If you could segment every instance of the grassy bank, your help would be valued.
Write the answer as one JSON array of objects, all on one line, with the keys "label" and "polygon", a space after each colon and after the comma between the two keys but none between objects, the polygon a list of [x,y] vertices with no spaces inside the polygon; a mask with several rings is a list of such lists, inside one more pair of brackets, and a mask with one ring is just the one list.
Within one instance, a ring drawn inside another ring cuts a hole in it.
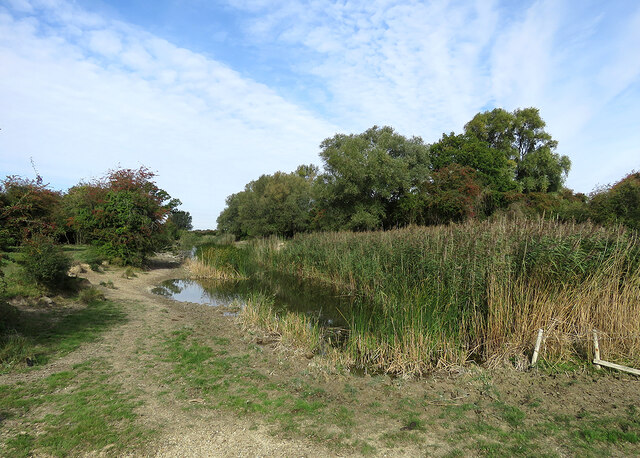
[{"label": "grassy bank", "polygon": [[362,298],[347,314],[350,322],[350,334],[344,349],[355,365],[398,373],[422,373],[437,367],[463,364],[472,359],[492,363],[509,359],[517,362],[529,356],[538,327],[545,330],[544,358],[554,361],[578,358],[583,360],[592,358],[590,334],[593,327],[600,331],[604,355],[609,359],[635,363],[640,362],[640,251],[637,233],[586,225],[573,225],[541,220],[504,220],[433,227],[415,227],[394,231],[358,233],[319,233],[300,235],[283,245],[275,240],[256,242],[252,248],[254,259],[264,267],[324,280]]}]

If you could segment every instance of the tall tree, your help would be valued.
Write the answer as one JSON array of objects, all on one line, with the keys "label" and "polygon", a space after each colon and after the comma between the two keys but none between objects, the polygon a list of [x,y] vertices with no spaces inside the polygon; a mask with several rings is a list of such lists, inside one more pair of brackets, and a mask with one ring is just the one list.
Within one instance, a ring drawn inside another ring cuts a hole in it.
[{"label": "tall tree", "polygon": [[554,192],[560,190],[569,171],[571,164],[569,158],[556,153],[557,143],[544,129],[546,125],[542,119],[537,108],[517,109],[511,113],[500,108],[477,114],[465,127],[466,134],[486,143],[491,147],[503,153],[508,160],[515,161],[515,179],[525,192]]},{"label": "tall tree", "polygon": [[227,206],[218,218],[218,228],[223,231],[231,232],[238,237],[249,236],[264,236],[274,234],[290,236],[298,232],[303,232],[309,229],[311,205],[311,188],[312,178],[318,170],[311,166],[300,166],[296,172],[290,174],[278,172],[272,175],[264,175],[246,185],[244,191],[232,195],[227,198]]},{"label": "tall tree", "polygon": [[375,126],[362,133],[349,135],[339,134],[322,142],[320,155],[324,164],[324,172],[317,177],[315,188],[317,217],[316,221],[319,228],[365,230],[391,226],[406,218],[411,212],[400,204],[404,197],[416,191],[419,185],[429,177],[429,149],[419,137],[407,138],[397,133],[390,127],[379,127]]},{"label": "tall tree", "polygon": [[452,133],[448,135],[444,134],[441,140],[431,146],[431,155],[432,167],[434,171],[456,164],[475,170],[481,183],[494,191],[503,192],[510,191],[517,188],[517,184],[514,179],[516,165],[515,161],[511,160],[500,150],[491,146],[487,141],[483,141],[468,133],[459,135]]}]

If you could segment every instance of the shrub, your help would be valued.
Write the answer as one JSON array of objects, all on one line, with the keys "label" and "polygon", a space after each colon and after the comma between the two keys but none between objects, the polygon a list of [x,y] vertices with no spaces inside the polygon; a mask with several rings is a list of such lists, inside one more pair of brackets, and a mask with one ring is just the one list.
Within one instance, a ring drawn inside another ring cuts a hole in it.
[{"label": "shrub", "polygon": [[67,273],[71,265],[71,260],[51,238],[40,236],[36,236],[29,241],[23,246],[22,251],[24,259],[21,261],[26,277],[42,286],[53,289],[58,289],[67,277]]},{"label": "shrub", "polygon": [[93,286],[89,288],[84,290],[79,294],[80,301],[86,304],[97,301],[102,301],[106,299],[103,293]]}]

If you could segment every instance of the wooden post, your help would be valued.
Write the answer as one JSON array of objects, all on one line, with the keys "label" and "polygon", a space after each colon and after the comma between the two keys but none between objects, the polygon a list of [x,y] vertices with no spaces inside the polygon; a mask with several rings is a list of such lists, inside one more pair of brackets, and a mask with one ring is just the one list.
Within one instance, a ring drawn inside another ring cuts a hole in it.
[{"label": "wooden post", "polygon": [[606,361],[598,360],[599,364],[597,367],[603,366],[622,371],[636,375],[640,376],[640,370],[621,365],[613,363]]},{"label": "wooden post", "polygon": [[599,361],[601,360],[597,333],[596,329],[593,329],[594,350],[594,362],[596,369],[601,369],[601,366],[595,361]]},{"label": "wooden post", "polygon": [[538,357],[543,334],[543,330],[541,327],[538,331],[537,339],[531,361],[531,366],[533,366],[536,364]]}]

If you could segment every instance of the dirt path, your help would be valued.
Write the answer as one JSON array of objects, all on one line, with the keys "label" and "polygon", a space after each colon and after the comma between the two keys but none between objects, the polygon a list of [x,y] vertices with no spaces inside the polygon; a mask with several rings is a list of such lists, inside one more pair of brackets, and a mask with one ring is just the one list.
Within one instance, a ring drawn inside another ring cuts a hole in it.
[{"label": "dirt path", "polygon": [[154,442],[149,444],[143,454],[164,457],[261,456],[326,456],[331,454],[323,448],[300,439],[293,440],[279,439],[269,434],[264,427],[256,427],[254,423],[231,414],[223,414],[215,410],[185,410],[195,401],[179,399],[162,384],[162,375],[171,368],[158,362],[153,353],[156,337],[195,323],[204,324],[218,337],[232,339],[237,345],[244,346],[244,342],[232,317],[225,316],[222,310],[195,304],[182,303],[163,298],[151,293],[151,288],[166,279],[181,277],[184,273],[176,265],[143,272],[132,278],[123,278],[121,270],[109,270],[103,273],[88,272],[83,274],[93,285],[111,281],[116,288],[102,288],[107,298],[126,304],[129,318],[127,323],[108,332],[101,342],[88,345],[64,359],[52,365],[52,370],[58,370],[89,358],[102,357],[113,365],[118,382],[137,390],[143,403],[139,410],[141,421],[161,432]]}]

